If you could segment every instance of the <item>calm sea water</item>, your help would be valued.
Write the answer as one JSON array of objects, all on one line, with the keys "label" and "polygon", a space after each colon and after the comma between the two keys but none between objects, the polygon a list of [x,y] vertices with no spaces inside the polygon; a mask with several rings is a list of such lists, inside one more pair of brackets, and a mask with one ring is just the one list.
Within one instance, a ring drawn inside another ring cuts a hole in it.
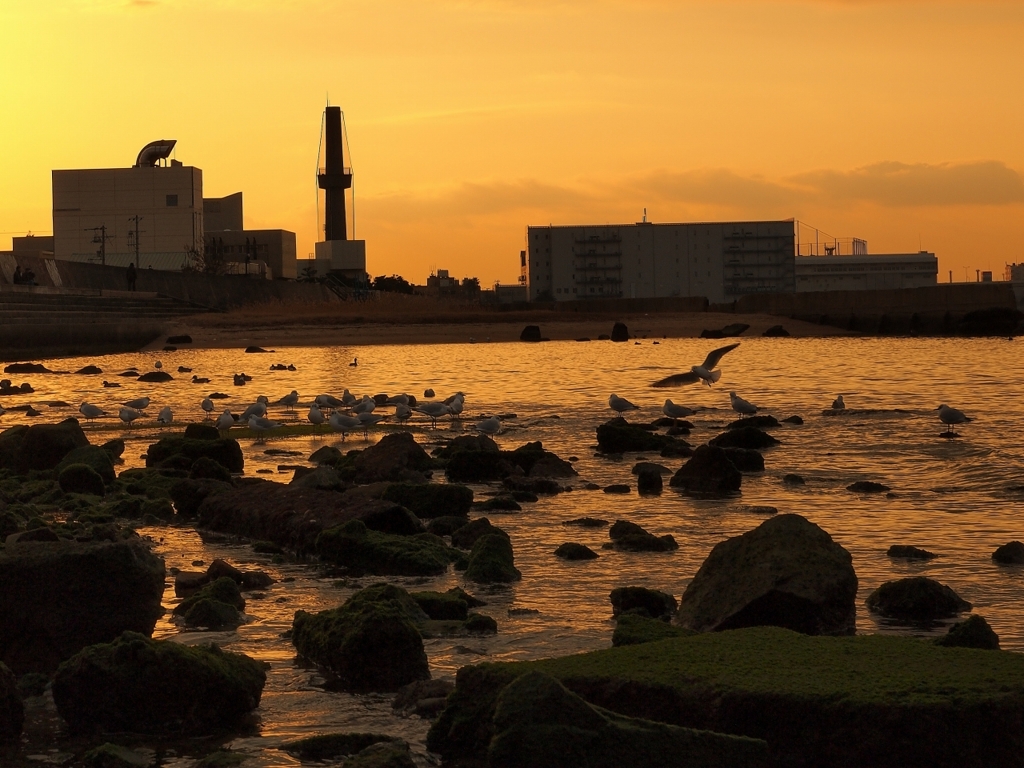
[{"label": "calm sea water", "polygon": [[[160,406],[171,405],[177,422],[201,420],[200,400],[214,390],[231,396],[216,405],[238,412],[262,393],[274,400],[296,388],[307,405],[295,417],[272,407],[271,417],[300,421],[318,393],[415,394],[431,386],[441,398],[460,390],[466,394],[464,421],[431,429],[425,419],[410,426],[427,449],[466,430],[483,414],[516,413],[497,440],[508,449],[536,439],[564,458],[577,456],[578,490],[524,505],[522,513],[489,516],[511,534],[522,582],[494,589],[463,585],[490,603],[483,611],[499,620],[496,637],[425,641],[434,677],[452,677],[459,667],[482,660],[534,659],[608,647],[613,627],[608,593],[617,586],[642,585],[680,595],[713,545],[750,529],[765,518],[749,508],[764,505],[807,516],[851,552],[860,583],[857,631],[928,634],[922,630],[881,623],[864,609],[865,597],[885,580],[921,574],[950,585],[992,623],[1006,649],[1024,651],[1024,568],[995,566],[990,557],[997,545],[1024,537],[1024,418],[1018,403],[1024,393],[1024,358],[1019,343],[1001,339],[748,339],[723,359],[721,382],[713,388],[650,389],[650,382],[700,362],[716,342],[692,339],[620,344],[570,342],[340,348],[324,337],[318,346],[253,356],[237,350],[203,350],[44,361],[51,369],[73,371],[90,362],[105,370],[102,376],[48,375],[9,376],[33,384],[35,394],[0,398],[5,408],[31,402],[43,413],[34,419],[10,410],[0,424],[60,420],[86,400],[115,413],[121,402],[145,395],[153,398],[145,424],[126,430],[113,418],[86,425],[94,443],[118,434],[127,440],[126,466],[140,466],[145,449],[161,432],[153,422]],[[339,605],[356,587],[338,588],[307,565],[275,565],[243,546],[205,545],[192,529],[146,528],[170,568],[222,556],[244,567],[261,567],[282,580],[246,607],[250,622],[231,633],[184,633],[164,619],[155,635],[190,643],[213,640],[271,663],[258,732],[229,744],[253,754],[251,765],[288,765],[297,762],[274,748],[284,740],[314,733],[348,730],[379,730],[407,738],[425,766],[425,721],[392,716],[389,697],[324,692],[316,671],[296,667],[292,645],[282,638],[296,609],[319,610]],[[612,391],[643,407],[630,420],[657,419],[665,396],[699,410],[690,443],[706,442],[732,420],[728,391],[732,390],[779,418],[800,414],[805,424],[773,430],[783,444],[765,452],[766,472],[744,477],[741,496],[721,501],[693,500],[668,489],[659,497],[637,497],[631,467],[643,457],[675,469],[684,461],[630,454],[620,462],[596,456],[595,427],[611,416],[606,399]],[[675,553],[633,554],[600,550],[608,530],[565,527],[561,522],[584,515],[635,521],[656,534],[672,533],[681,547]],[[287,483],[291,476],[278,465],[301,463],[319,444],[338,442],[331,436],[273,438],[265,445],[243,440],[247,475],[271,469],[267,477]],[[942,439],[935,408],[943,402],[964,410],[974,421],[958,428],[959,439]],[[114,375],[131,365],[149,371],[157,358],[177,379],[166,384],[145,384]],[[884,552],[894,542],[922,546],[941,555],[923,564],[892,560]],[[600,552],[598,561],[564,563],[551,554],[563,541],[579,541]],[[854,495],[844,488],[855,480],[876,480],[892,487],[895,497]],[[405,586],[444,590],[463,581],[451,572],[434,580],[394,580]],[[628,497],[581,489],[586,483],[631,483]],[[823,415],[837,393],[844,393],[849,412],[839,416]],[[782,476],[793,471],[805,477],[806,486],[784,486]],[[254,377],[245,388],[231,385],[236,371]],[[194,386],[179,364],[212,382]],[[266,370],[273,363],[295,364],[295,372]],[[298,451],[300,456],[267,455],[268,448]],[[103,378],[122,384],[120,389],[103,389]],[[176,603],[170,581],[164,606]]]}]

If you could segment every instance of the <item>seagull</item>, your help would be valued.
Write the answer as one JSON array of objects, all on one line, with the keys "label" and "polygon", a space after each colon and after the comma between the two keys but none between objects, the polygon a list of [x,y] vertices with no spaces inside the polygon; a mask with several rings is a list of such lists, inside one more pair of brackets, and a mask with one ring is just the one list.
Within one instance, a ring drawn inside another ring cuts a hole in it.
[{"label": "seagull", "polygon": [[495,416],[493,416],[480,421],[475,424],[475,429],[479,432],[486,435],[493,435],[498,434],[501,430],[501,421]]},{"label": "seagull", "polygon": [[349,404],[328,394],[320,394],[315,399],[315,404],[321,409],[333,410]]},{"label": "seagull", "polygon": [[681,418],[685,418],[694,414],[694,410],[682,405],[676,404],[670,399],[666,399],[662,409],[663,414],[677,422]]},{"label": "seagull", "polygon": [[610,408],[620,414],[629,410],[639,410],[640,408],[624,398],[619,397],[614,393],[609,396],[608,404]]},{"label": "seagull", "polygon": [[464,407],[464,399],[459,395],[448,404],[453,419],[459,419]]},{"label": "seagull", "polygon": [[831,408],[834,410],[844,410],[846,406],[842,394],[839,394],[833,402]]},{"label": "seagull", "polygon": [[92,420],[105,415],[105,412],[95,405],[83,402],[78,411],[88,420]]},{"label": "seagull", "polygon": [[286,411],[293,411],[295,406],[298,402],[299,398],[299,394],[296,390],[292,390],[290,393],[280,398],[278,404],[286,406]]},{"label": "seagull", "polygon": [[193,384],[204,384],[210,382],[210,378],[204,378],[194,374],[191,380]]},{"label": "seagull", "polygon": [[383,415],[365,412],[358,414],[357,418],[362,426],[364,433],[364,440],[368,440],[368,428],[379,422],[385,418]]},{"label": "seagull", "polygon": [[376,405],[375,401],[367,395],[364,395],[361,401],[351,408],[355,414],[371,413],[375,409]]},{"label": "seagull", "polygon": [[141,397],[123,404],[127,407],[139,411],[144,411],[149,405],[151,401],[149,397]]},{"label": "seagull", "polygon": [[416,408],[417,411],[426,415],[431,419],[432,424],[432,428],[436,428],[436,421],[439,417],[450,414],[449,406],[438,402],[428,402]]},{"label": "seagull", "polygon": [[168,406],[164,406],[160,411],[157,417],[157,422],[164,425],[168,425],[172,423],[173,419],[172,409]]},{"label": "seagull", "polygon": [[340,405],[350,406],[356,402],[356,397],[348,390],[350,389],[345,388],[342,396]]},{"label": "seagull", "polygon": [[396,405],[395,416],[400,423],[403,423],[411,417],[412,413],[412,409],[406,404],[399,403]]},{"label": "seagull", "polygon": [[122,407],[119,412],[119,417],[126,425],[130,427],[132,421],[142,418],[143,414],[131,407]]},{"label": "seagull", "polygon": [[709,387],[721,378],[721,371],[713,371],[725,354],[739,346],[738,342],[714,350],[709,353],[701,365],[692,366],[690,372],[677,374],[665,378],[653,383],[652,387],[672,387],[701,382]]},{"label": "seagull", "polygon": [[325,418],[319,407],[315,403],[311,406],[307,416],[307,420],[316,427],[317,434],[319,432],[320,428],[324,422]]},{"label": "seagull", "polygon": [[359,429],[362,425],[359,419],[335,411],[329,418],[329,424],[334,431],[341,432],[344,442],[347,432]]},{"label": "seagull", "polygon": [[756,406],[739,396],[734,392],[729,392],[732,409],[742,416],[747,416],[755,414],[758,410],[757,406]]},{"label": "seagull", "polygon": [[215,407],[213,401],[209,397],[202,399],[201,406],[202,410],[207,414],[204,420],[212,418],[211,415]]},{"label": "seagull", "polygon": [[215,426],[220,431],[224,431],[228,430],[236,424],[235,419],[231,411],[227,409],[217,418]]},{"label": "seagull", "polygon": [[239,418],[243,421],[247,421],[250,417],[254,416],[262,418],[266,416],[267,409],[265,404],[258,400],[256,402],[248,406],[243,412]]},{"label": "seagull", "polygon": [[248,418],[248,428],[257,435],[256,442],[265,442],[265,432],[282,426],[279,422],[275,422],[265,418],[253,415]]},{"label": "seagull", "polygon": [[970,422],[972,419],[959,410],[951,407],[945,404],[941,404],[937,409],[940,420],[943,424],[947,425],[947,430],[945,434],[950,435],[956,434],[953,432],[954,425]]},{"label": "seagull", "polygon": [[463,392],[460,391],[450,396],[443,401],[447,405],[451,405],[456,399],[464,400],[465,396]]}]

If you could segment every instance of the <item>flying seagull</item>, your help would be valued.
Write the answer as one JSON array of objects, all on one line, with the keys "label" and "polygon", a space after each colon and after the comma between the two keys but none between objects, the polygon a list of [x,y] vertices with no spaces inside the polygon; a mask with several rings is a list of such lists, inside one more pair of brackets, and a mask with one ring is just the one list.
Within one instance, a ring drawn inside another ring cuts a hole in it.
[{"label": "flying seagull", "polygon": [[673,387],[701,382],[710,387],[712,383],[717,382],[721,375],[721,371],[714,370],[724,355],[739,346],[738,342],[711,351],[707,356],[702,365],[692,366],[689,372],[681,373],[670,376],[653,383],[652,387]]}]

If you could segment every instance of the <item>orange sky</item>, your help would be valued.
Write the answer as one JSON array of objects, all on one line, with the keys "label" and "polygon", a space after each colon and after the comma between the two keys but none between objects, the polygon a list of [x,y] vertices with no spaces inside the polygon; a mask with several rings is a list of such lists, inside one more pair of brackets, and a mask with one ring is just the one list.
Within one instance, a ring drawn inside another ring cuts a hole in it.
[{"label": "orange sky", "polygon": [[370,274],[398,273],[421,284],[433,267],[488,283],[515,280],[526,224],[637,222],[645,206],[652,221],[796,218],[837,236],[866,238],[872,252],[935,251],[942,279],[964,279],[964,267],[1002,273],[1004,262],[1024,261],[1024,8],[1020,2],[835,1],[477,0],[3,0],[0,9],[0,248],[12,233],[51,231],[50,169],[129,166],[144,143],[157,138],[176,138],[178,160],[203,168],[207,196],[244,191],[247,227],[294,229],[300,257],[309,253],[316,238],[315,171],[320,115],[327,95],[345,110],[355,170],[359,237],[366,239]]}]

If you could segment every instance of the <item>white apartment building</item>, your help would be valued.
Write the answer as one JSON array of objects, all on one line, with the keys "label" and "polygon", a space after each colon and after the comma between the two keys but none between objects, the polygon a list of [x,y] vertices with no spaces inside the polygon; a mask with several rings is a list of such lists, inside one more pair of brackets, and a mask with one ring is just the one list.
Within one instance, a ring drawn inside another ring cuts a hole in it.
[{"label": "white apartment building", "polygon": [[934,253],[922,251],[915,254],[883,254],[869,255],[865,253],[851,256],[825,256],[797,257],[796,262],[796,291],[801,292],[822,291],[896,289],[932,286],[937,285],[938,263]]},{"label": "white apartment building", "polygon": [[795,288],[795,226],[793,220],[783,221],[657,224],[649,223],[610,225],[528,226],[525,266],[529,300],[568,301],[582,299],[704,296],[714,303],[728,302],[742,295],[763,292],[793,292]]}]

